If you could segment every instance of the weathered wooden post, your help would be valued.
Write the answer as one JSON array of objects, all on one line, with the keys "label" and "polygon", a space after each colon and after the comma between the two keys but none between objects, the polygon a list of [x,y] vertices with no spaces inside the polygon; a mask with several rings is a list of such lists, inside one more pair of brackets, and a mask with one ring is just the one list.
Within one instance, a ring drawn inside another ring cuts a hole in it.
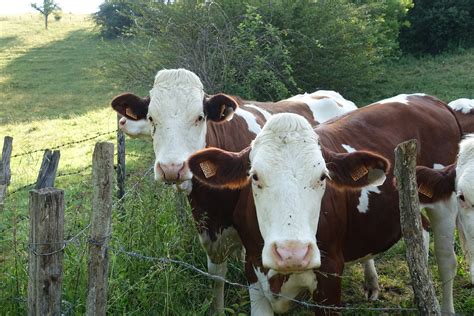
[{"label": "weathered wooden post", "polygon": [[31,190],[29,201],[30,228],[29,243],[29,271],[28,294],[28,315],[61,315],[61,296],[62,274],[62,267],[64,243],[64,191],[53,188],[44,188],[37,190]]},{"label": "weathered wooden post", "polygon": [[417,144],[416,140],[411,140],[398,145],[395,150],[395,160],[394,173],[396,177],[399,194],[400,214],[401,229],[406,245],[406,254],[412,281],[412,285],[415,297],[415,301],[421,315],[440,315],[440,308],[434,288],[431,274],[427,262],[425,246],[423,241],[419,202],[416,178],[416,166]]},{"label": "weathered wooden post", "polygon": [[34,189],[39,189],[49,187],[54,187],[54,184],[60,157],[60,151],[58,150],[52,151],[48,149],[44,153],[42,163],[38,175],[37,181]]},{"label": "weathered wooden post", "polygon": [[2,210],[4,205],[4,201],[6,197],[8,185],[10,184],[11,177],[10,162],[11,155],[12,151],[12,144],[13,138],[9,136],[5,136],[3,145],[2,156],[0,160],[0,210]]},{"label": "weathered wooden post", "polygon": [[108,266],[108,253],[107,246],[111,231],[112,197],[114,166],[113,162],[114,154],[114,144],[103,142],[96,144],[93,155],[93,189],[92,212],[92,220],[89,249],[88,282],[88,290],[86,312],[87,315],[105,315],[107,308],[107,288]]},{"label": "weathered wooden post", "polygon": [[125,142],[125,137],[123,132],[120,128],[119,123],[121,116],[117,114],[117,126],[118,124],[117,133],[117,197],[119,201],[118,206],[119,211],[123,213],[124,211],[123,201],[122,199],[125,194],[125,180],[126,176],[125,161],[125,155],[126,151]]}]

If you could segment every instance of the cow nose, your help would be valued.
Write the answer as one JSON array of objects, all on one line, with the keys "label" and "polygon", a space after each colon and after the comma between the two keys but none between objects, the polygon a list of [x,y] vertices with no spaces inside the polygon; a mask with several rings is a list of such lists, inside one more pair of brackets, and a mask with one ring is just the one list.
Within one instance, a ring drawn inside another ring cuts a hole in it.
[{"label": "cow nose", "polygon": [[294,271],[305,270],[313,267],[309,267],[309,265],[312,260],[313,253],[312,244],[308,242],[292,241],[278,243],[277,241],[273,246],[273,256],[278,269],[285,271],[285,270]]},{"label": "cow nose", "polygon": [[121,117],[123,118],[120,118],[119,123],[119,125],[121,128],[125,126],[127,119],[125,117]]},{"label": "cow nose", "polygon": [[156,166],[158,173],[160,173],[165,181],[168,182],[175,182],[179,180],[182,175],[182,171],[184,170],[184,164],[183,162],[179,163],[162,163],[158,162]]}]

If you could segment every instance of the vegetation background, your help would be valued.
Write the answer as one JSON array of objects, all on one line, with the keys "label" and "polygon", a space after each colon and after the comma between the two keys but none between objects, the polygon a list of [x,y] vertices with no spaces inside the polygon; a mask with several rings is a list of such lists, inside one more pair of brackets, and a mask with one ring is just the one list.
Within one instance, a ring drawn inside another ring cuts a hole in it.
[{"label": "vegetation background", "polygon": [[[297,93],[322,89],[336,90],[360,106],[401,93],[424,92],[448,101],[463,97],[474,98],[474,55],[472,31],[474,1],[413,1],[408,0],[262,1],[179,1],[170,5],[157,1],[106,1],[94,17],[63,14],[61,19],[51,21],[45,31],[41,15],[0,17],[0,135],[14,136],[13,155],[72,142],[61,148],[61,158],[56,186],[66,191],[66,238],[71,238],[87,227],[90,217],[91,154],[96,140],[115,140],[116,116],[108,104],[114,96],[126,90],[145,95],[152,85],[154,73],[161,68],[185,67],[194,71],[201,77],[208,93],[223,91],[252,99],[275,100]],[[211,296],[211,281],[183,266],[141,259],[124,254],[122,249],[154,257],[168,257],[181,260],[205,270],[206,260],[189,213],[182,217],[177,216],[176,196],[173,190],[154,182],[146,172],[154,160],[150,141],[127,139],[127,194],[124,213],[114,212],[111,246],[108,313],[113,314],[142,315],[203,315],[208,312]],[[42,151],[12,158],[12,182],[5,208],[0,214],[0,315],[26,314],[28,229],[28,184],[35,182]],[[347,267],[343,280],[343,301],[350,307],[414,307],[413,296],[402,242],[376,259],[382,290],[380,301],[369,303],[364,298],[362,268],[356,264]],[[64,249],[63,310],[66,315],[84,315],[87,277],[87,236],[80,235]],[[455,301],[457,313],[474,314],[474,299],[465,261],[460,254],[458,273],[455,283]],[[249,298],[245,289],[226,286],[226,314],[249,314]],[[241,263],[236,259],[231,262],[228,279],[245,284]],[[438,292],[440,284],[432,255],[430,261]],[[308,312],[301,308],[291,312],[296,315]],[[91,137],[95,139],[78,143],[73,142]]]}]

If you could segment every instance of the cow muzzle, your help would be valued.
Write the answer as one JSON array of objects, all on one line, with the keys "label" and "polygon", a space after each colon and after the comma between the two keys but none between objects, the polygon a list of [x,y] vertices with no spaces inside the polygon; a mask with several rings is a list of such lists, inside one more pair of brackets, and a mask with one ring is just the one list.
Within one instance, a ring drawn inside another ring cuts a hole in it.
[{"label": "cow muzzle", "polygon": [[158,162],[155,166],[157,178],[167,183],[180,183],[184,181],[189,180],[186,176],[188,172],[188,168],[187,164],[183,162],[179,163],[164,163]]},{"label": "cow muzzle", "polygon": [[262,263],[266,266],[279,272],[287,273],[292,272],[302,272],[311,269],[320,267],[321,263],[319,250],[314,242],[305,242],[293,240],[292,241],[274,242],[271,246],[271,256],[269,256],[270,262]]}]

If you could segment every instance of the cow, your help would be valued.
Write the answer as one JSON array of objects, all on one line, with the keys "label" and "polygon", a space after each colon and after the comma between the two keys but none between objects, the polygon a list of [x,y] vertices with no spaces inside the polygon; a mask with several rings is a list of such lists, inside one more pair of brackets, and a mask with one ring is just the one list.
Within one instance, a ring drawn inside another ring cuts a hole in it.
[{"label": "cow", "polygon": [[[422,166],[417,166],[417,178],[420,201],[426,208],[428,212],[438,211],[441,223],[452,231],[457,221],[458,232],[463,249],[468,261],[471,278],[471,284],[474,284],[474,134],[468,134],[461,142],[458,157],[456,162],[445,167],[439,165],[436,169]],[[442,242],[442,248],[439,253],[450,252],[450,258],[452,250],[450,246],[454,243],[454,232],[445,236],[440,242]],[[456,274],[456,261],[448,260],[439,268],[447,270],[446,275],[452,279]]]},{"label": "cow", "polygon": [[[125,118],[122,125],[124,130],[131,119],[139,128],[132,130],[134,136],[151,135],[156,158],[154,170],[156,180],[174,184],[188,194],[194,220],[197,226],[200,241],[206,252],[208,259],[208,269],[211,274],[225,277],[228,257],[241,249],[241,239],[234,226],[233,215],[238,209],[247,207],[238,203],[243,193],[246,198],[248,193],[237,190],[220,190],[209,188],[194,180],[186,161],[193,152],[208,147],[216,147],[231,151],[239,151],[247,147],[259,132],[267,119],[276,113],[287,112],[300,114],[313,125],[329,118],[327,113],[340,114],[356,109],[355,105],[333,91],[320,91],[310,94],[303,94],[277,102],[264,102],[246,101],[239,97],[219,94],[209,96],[205,94],[200,79],[192,72],[184,69],[160,70],[156,75],[154,85],[148,97],[142,98],[130,93],[121,94],[113,99],[112,107]],[[215,280],[213,308],[220,311],[224,306],[224,282]],[[369,262],[368,268],[372,276],[376,274]]]},{"label": "cow", "polygon": [[450,102],[447,104],[453,109],[456,116],[462,128],[464,133],[474,133],[474,99],[461,98]]},{"label": "cow", "polygon": [[[345,263],[381,253],[389,248],[401,238],[398,193],[393,185],[393,171],[394,149],[400,142],[415,138],[420,145],[417,161],[421,166],[448,165],[455,161],[461,130],[453,112],[445,103],[433,97],[421,94],[396,96],[356,110],[317,126],[314,130],[306,120],[294,114],[273,115],[250,146],[237,153],[211,148],[195,153],[188,162],[195,179],[212,188],[247,190],[248,198],[240,203],[248,205],[234,213],[235,225],[246,250],[246,277],[254,290],[251,294],[253,315],[271,315],[287,311],[293,298],[305,291],[310,292],[316,302],[330,306],[341,303],[341,277]],[[442,311],[454,312],[452,301],[452,282],[443,287]],[[434,225],[435,244],[445,232],[442,225]],[[324,309],[317,309],[315,313],[324,313]]]}]

